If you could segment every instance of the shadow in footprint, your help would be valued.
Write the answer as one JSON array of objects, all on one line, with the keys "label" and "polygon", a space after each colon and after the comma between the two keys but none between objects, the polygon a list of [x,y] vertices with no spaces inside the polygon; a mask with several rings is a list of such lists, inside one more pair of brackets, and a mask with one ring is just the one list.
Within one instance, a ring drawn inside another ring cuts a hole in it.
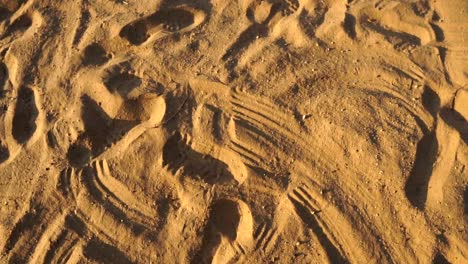
[{"label": "shadow in footprint", "polygon": [[87,95],[83,95],[81,98],[82,104],[82,117],[85,129],[85,133],[81,135],[79,139],[88,139],[91,145],[92,153],[94,155],[99,154],[123,137],[129,130],[138,124],[138,121],[132,121],[113,119],[106,114],[96,101],[95,101]]},{"label": "shadow in footprint", "polygon": [[173,173],[182,168],[185,175],[196,179],[200,179],[210,184],[228,182],[234,178],[226,164],[219,160],[209,155],[205,155],[194,150],[189,146],[178,132],[167,141],[163,149],[163,166],[168,166],[169,170]]},{"label": "shadow in footprint", "polygon": [[444,122],[459,132],[462,140],[467,144],[468,144],[468,122],[461,114],[456,111],[452,109],[446,108],[442,108],[440,112],[440,116]]},{"label": "shadow in footprint", "polygon": [[11,13],[7,8],[3,7],[0,6],[0,22],[1,22],[7,19],[11,14]]},{"label": "shadow in footprint", "polygon": [[251,45],[259,38],[265,38],[268,34],[268,29],[267,25],[263,24],[259,24],[255,23],[248,28],[240,34],[236,41],[230,46],[226,52],[222,57],[223,61],[227,62],[229,67],[233,68],[237,65],[237,61],[240,54]]},{"label": "shadow in footprint", "polygon": [[432,262],[434,264],[450,264],[450,263],[439,251],[435,256]]},{"label": "shadow in footprint", "polygon": [[204,233],[202,244],[200,249],[196,256],[192,259],[191,263],[211,263],[217,249],[221,242],[221,237],[225,237],[231,241],[236,241],[237,233],[241,217],[238,205],[235,201],[229,200],[220,200],[211,206],[210,215]]},{"label": "shadow in footprint", "polygon": [[100,263],[128,264],[132,263],[124,253],[117,248],[101,241],[97,239],[92,239],[85,247],[83,252],[86,257]]},{"label": "shadow in footprint", "polygon": [[6,146],[2,145],[2,143],[0,140],[0,164],[7,160],[9,158],[10,154],[8,148]]},{"label": "shadow in footprint", "polygon": [[385,37],[386,40],[393,45],[395,49],[397,49],[405,43],[415,46],[420,46],[421,44],[421,39],[416,36],[413,35],[405,32],[399,32],[388,29],[381,25],[373,22],[368,21],[363,21],[363,25],[377,33],[378,33]]},{"label": "shadow in footprint", "polygon": [[24,1],[20,1],[4,0],[0,0],[0,22],[8,18],[15,12],[18,10],[22,2],[26,2]]},{"label": "shadow in footprint", "polygon": [[432,174],[432,166],[436,161],[437,157],[438,143],[436,137],[435,132],[431,132],[428,134],[424,135],[417,145],[416,154],[414,164],[409,177],[406,183],[405,189],[405,193],[412,205],[420,209],[424,209],[427,198],[428,186],[429,180]]},{"label": "shadow in footprint", "polygon": [[140,20],[131,23],[122,28],[119,36],[127,40],[134,45],[140,45],[149,39],[152,35],[162,31],[175,32],[183,30],[195,24],[195,15],[192,11],[181,8],[171,8],[160,10],[149,16]]},{"label": "shadow in footprint", "polygon": [[107,54],[106,50],[98,44],[97,43],[93,43],[85,48],[83,56],[83,64],[86,65],[91,65],[96,66],[101,65],[107,62],[111,57],[109,54]]},{"label": "shadow in footprint", "polygon": [[[412,205],[420,209],[424,209],[426,203],[427,197],[429,180],[432,174],[433,166],[437,159],[437,155],[439,146],[435,131],[423,131],[424,135],[420,140],[417,145],[415,159],[413,166],[405,186],[405,192],[406,196]],[[437,94],[433,90],[426,86],[422,96],[422,103],[426,110],[431,114],[435,121],[435,127],[438,121],[438,113],[440,109],[440,100]]]},{"label": "shadow in footprint", "polygon": [[29,140],[32,136],[37,128],[36,121],[38,114],[38,110],[36,106],[35,99],[35,95],[33,90],[27,87],[21,87],[18,92],[18,96],[13,119],[13,127],[12,134],[14,138],[18,143],[22,144]]},{"label": "shadow in footprint", "polygon": [[116,68],[110,70],[104,78],[104,83],[107,89],[112,93],[116,92],[122,96],[125,97],[132,91],[136,88],[140,86],[142,82],[140,78],[137,76],[127,72],[120,68]]},{"label": "shadow in footprint", "polygon": [[352,15],[346,12],[343,24],[344,31],[346,32],[351,39],[355,39],[357,35],[356,30],[356,18]]},{"label": "shadow in footprint", "polygon": [[77,144],[72,144],[68,150],[67,154],[67,158],[71,166],[76,167],[81,167],[88,163],[90,160],[92,155],[90,150],[84,146]]},{"label": "shadow in footprint", "polygon": [[25,31],[32,26],[32,20],[27,14],[23,15],[18,18],[11,24],[3,37],[7,37],[13,35],[18,32],[23,32]]},{"label": "shadow in footprint", "polygon": [[3,63],[0,63],[0,97],[1,99],[4,95],[5,91],[4,91],[6,83],[7,83],[8,77],[8,70],[7,66]]}]

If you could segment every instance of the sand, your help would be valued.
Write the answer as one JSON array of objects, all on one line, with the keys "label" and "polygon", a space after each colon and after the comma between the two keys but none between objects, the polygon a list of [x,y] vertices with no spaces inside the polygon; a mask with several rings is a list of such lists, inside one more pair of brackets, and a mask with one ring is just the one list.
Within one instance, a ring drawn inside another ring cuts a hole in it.
[{"label": "sand", "polygon": [[0,263],[468,263],[468,228],[468,1],[464,0],[236,0],[147,0],[0,0]]}]

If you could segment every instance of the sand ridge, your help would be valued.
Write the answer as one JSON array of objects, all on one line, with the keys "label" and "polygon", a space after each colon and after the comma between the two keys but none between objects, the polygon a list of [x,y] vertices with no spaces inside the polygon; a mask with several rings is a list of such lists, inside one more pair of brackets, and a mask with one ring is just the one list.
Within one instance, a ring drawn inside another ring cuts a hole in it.
[{"label": "sand ridge", "polygon": [[245,0],[147,1],[125,0],[0,0],[0,263],[428,263],[467,263],[468,145],[468,65],[467,60],[468,2],[461,0]]}]

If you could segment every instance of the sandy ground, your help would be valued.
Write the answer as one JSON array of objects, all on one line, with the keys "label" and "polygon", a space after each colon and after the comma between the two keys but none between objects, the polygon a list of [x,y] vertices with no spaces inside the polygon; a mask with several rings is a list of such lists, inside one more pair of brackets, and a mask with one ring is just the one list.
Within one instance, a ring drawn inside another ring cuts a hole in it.
[{"label": "sandy ground", "polygon": [[0,0],[0,263],[468,263],[468,84],[468,0],[377,0],[165,0]]}]

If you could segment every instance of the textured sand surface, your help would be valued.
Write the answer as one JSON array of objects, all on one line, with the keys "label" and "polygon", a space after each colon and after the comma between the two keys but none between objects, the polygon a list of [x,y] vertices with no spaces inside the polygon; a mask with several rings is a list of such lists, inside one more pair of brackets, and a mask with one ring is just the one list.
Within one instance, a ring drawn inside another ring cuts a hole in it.
[{"label": "textured sand surface", "polygon": [[95,0],[0,0],[0,263],[468,263],[468,1],[462,0]]}]

